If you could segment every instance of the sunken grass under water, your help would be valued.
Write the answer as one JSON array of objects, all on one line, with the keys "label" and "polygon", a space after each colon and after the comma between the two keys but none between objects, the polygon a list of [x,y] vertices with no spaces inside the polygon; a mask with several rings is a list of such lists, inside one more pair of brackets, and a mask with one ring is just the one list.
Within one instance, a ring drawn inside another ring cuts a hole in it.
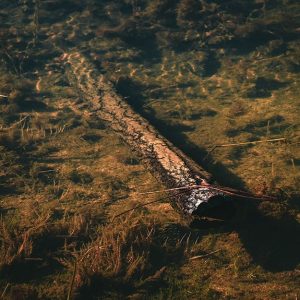
[{"label": "sunken grass under water", "polygon": [[[296,1],[198,1],[194,0],[80,1],[23,1],[16,3],[3,0],[0,4],[0,111],[0,295],[5,299],[151,299],[296,299],[300,294],[299,262],[300,258],[299,169],[300,21],[300,4]],[[214,175],[220,184],[257,193],[276,195],[279,201],[258,202],[249,200],[237,200],[238,215],[233,220],[215,228],[188,228],[184,221],[171,207],[167,199],[132,211],[113,220],[113,216],[141,204],[161,198],[165,194],[141,195],[137,193],[165,189],[143,166],[139,160],[114,133],[90,113],[86,103],[68,83],[61,57],[66,51],[78,51],[87,56],[137,112],[147,119],[170,141]],[[232,146],[227,145],[252,141],[266,142]],[[279,138],[285,139],[277,142],[266,141]]]}]

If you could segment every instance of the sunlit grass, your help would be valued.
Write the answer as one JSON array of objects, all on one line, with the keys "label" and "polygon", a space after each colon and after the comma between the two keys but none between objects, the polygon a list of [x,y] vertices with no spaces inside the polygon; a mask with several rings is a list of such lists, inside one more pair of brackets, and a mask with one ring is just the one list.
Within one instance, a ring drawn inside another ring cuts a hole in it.
[{"label": "sunlit grass", "polygon": [[[68,297],[82,299],[152,299],[296,299],[299,294],[299,200],[295,196],[299,191],[299,72],[299,22],[296,17],[300,6],[294,1],[283,1],[284,10],[268,1],[249,1],[249,8],[240,0],[241,16],[237,21],[235,4],[229,1],[227,6],[219,1],[165,1],[121,1],[115,4],[109,1],[88,5],[67,1],[64,7],[54,1],[40,3],[39,27],[35,26],[32,17],[36,9],[27,1],[14,5],[1,6],[1,14],[10,30],[1,27],[0,127],[0,297],[7,299],[64,299]],[[142,196],[136,193],[163,189],[126,145],[89,111],[88,105],[69,84],[60,56],[63,50],[61,41],[67,42],[65,46],[83,49],[101,72],[116,85],[123,97],[180,148],[211,171],[221,183],[237,188],[247,188],[256,193],[277,195],[279,202],[239,202],[238,215],[234,222],[221,227],[197,230],[189,228],[169,204],[167,200],[133,210],[114,220],[114,216],[148,201],[158,199],[160,195]],[[238,145],[253,141],[264,141],[278,138],[285,141]],[[95,36],[100,26],[105,26],[105,34]],[[141,37],[148,47],[131,37]],[[212,147],[225,144],[237,144],[229,147]],[[259,31],[265,34],[256,40]]]}]

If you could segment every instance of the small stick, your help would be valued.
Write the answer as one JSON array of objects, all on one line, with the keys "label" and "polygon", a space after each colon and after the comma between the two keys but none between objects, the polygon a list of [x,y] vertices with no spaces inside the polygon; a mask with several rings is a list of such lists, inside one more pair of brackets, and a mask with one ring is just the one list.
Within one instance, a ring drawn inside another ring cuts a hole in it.
[{"label": "small stick", "polygon": [[264,58],[258,59],[251,64],[256,64],[257,62],[268,61],[269,60],[281,58],[283,55],[284,54],[280,54],[280,55],[268,58]]},{"label": "small stick", "polygon": [[195,256],[190,258],[189,260],[193,260],[201,258],[204,258],[216,253],[221,251],[221,249],[217,249],[219,250],[216,250],[212,252],[202,255]]},{"label": "small stick", "polygon": [[99,250],[106,248],[102,246],[97,246],[99,245],[95,246],[94,246],[87,249],[87,250],[82,256],[79,261],[80,262],[82,262],[84,259],[89,253],[90,252],[95,249],[97,248]]},{"label": "small stick", "polygon": [[247,142],[231,143],[225,144],[221,144],[213,145],[209,151],[208,151],[206,155],[203,159],[204,162],[210,154],[217,148],[222,147],[240,146],[250,145],[249,144],[255,145],[255,144],[271,142],[285,141],[288,139],[284,138],[275,138],[277,139],[260,140]]},{"label": "small stick", "polygon": [[139,192],[136,194],[140,195],[153,194],[158,193],[171,191],[178,190],[191,189],[195,188],[199,188],[199,185],[192,185],[190,186],[186,186],[174,188],[161,190],[152,191],[144,192]]},{"label": "small stick", "polygon": [[[142,207],[149,205],[153,203],[156,203],[162,200],[163,199],[165,198],[162,198],[160,199],[148,202],[147,203],[138,205],[133,208],[126,210],[121,213],[114,216],[112,220],[113,221],[118,217],[123,215],[129,212],[139,208]],[[169,197],[164,197],[167,198]]]},{"label": "small stick", "polygon": [[11,56],[7,51],[8,50],[4,49],[4,53],[8,58],[12,64],[13,67],[16,73],[17,74],[21,75],[17,68],[13,58]]},{"label": "small stick", "polygon": [[275,176],[275,170],[274,163],[272,160],[271,167],[271,173],[273,179]]},{"label": "small stick", "polygon": [[10,285],[10,283],[7,283],[7,284],[4,289],[0,297],[0,299],[4,299],[5,294],[7,290]]},{"label": "small stick", "polygon": [[[155,203],[159,202],[163,200],[171,197],[174,196],[174,195],[170,196],[163,197],[159,199],[155,200],[142,204],[136,206],[130,209],[123,211],[123,212],[116,215],[112,218],[112,222],[113,221],[118,217],[132,211],[142,207],[144,207],[153,203]],[[182,191],[181,193],[177,193],[175,196],[182,194]]]},{"label": "small stick", "polygon": [[236,146],[240,146],[252,144],[264,143],[269,142],[286,141],[286,138],[274,138],[276,139],[261,140],[246,142],[235,143],[223,144],[216,145],[214,146],[215,148],[218,147],[225,147]]},{"label": "small stick", "polygon": [[238,190],[232,189],[220,188],[213,186],[209,186],[210,188],[224,193],[228,195],[236,196],[237,197],[250,199],[259,200],[268,200],[268,201],[272,200],[276,200],[276,198],[269,196],[263,195],[261,196],[253,194]]},{"label": "small stick", "polygon": [[149,92],[152,92],[150,93],[162,90],[164,90],[176,87],[179,85],[177,84],[172,84],[174,85],[164,86],[163,86],[155,88],[149,90]]},{"label": "small stick", "polygon": [[75,278],[77,270],[77,262],[75,259],[73,272],[72,277],[72,278],[70,286],[67,297],[67,300],[70,300],[72,295],[73,288],[75,280]]},{"label": "small stick", "polygon": [[257,195],[243,191],[229,188],[223,188],[212,185],[206,183],[204,184],[187,186],[170,189],[152,191],[141,193],[136,193],[141,195],[146,194],[150,194],[166,192],[176,190],[187,190],[201,188],[208,188],[225,193],[226,194],[244,198],[260,200],[276,200],[276,198],[270,196],[262,195],[263,196]]},{"label": "small stick", "polygon": [[27,115],[21,119],[17,122],[13,124],[9,127],[5,128],[1,128],[1,130],[9,130],[15,128],[16,126],[24,121],[29,117],[31,116],[29,115]]},{"label": "small stick", "polygon": [[[273,200],[277,199],[269,196],[260,196],[242,191],[231,189],[219,188],[212,185],[206,185],[197,185],[184,187],[176,188],[173,190],[180,189],[193,189],[197,188],[206,187],[214,190],[219,191],[228,195],[236,196],[237,197],[250,199],[259,200]],[[163,200],[171,197],[172,196],[167,196],[162,198],[138,205],[130,209],[126,210],[121,213],[114,216],[112,220],[113,221],[118,217],[123,215],[127,213],[142,207],[144,207],[151,204],[159,202]],[[165,190],[150,192],[146,192],[149,193],[156,193],[169,191],[174,189],[168,189],[170,190]],[[177,196],[185,192],[181,192],[176,194]]]},{"label": "small stick", "polygon": [[211,147],[211,148],[207,153],[203,159],[204,162],[208,157],[218,146],[219,145],[215,145]]}]

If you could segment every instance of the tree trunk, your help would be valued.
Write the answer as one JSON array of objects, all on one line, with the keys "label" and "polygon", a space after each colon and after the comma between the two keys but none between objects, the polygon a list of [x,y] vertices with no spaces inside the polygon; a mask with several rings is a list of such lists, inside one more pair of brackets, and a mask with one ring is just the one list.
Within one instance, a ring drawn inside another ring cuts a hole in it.
[{"label": "tree trunk", "polygon": [[170,191],[170,197],[172,206],[186,216],[194,215],[202,215],[205,209],[212,206],[214,207],[224,202],[224,194],[210,187],[211,175],[189,158],[161,135],[157,131],[150,123],[134,111],[126,102],[122,97],[117,94],[112,84],[106,80],[104,76],[98,73],[88,59],[77,51],[66,56],[66,64],[68,68],[68,74],[71,84],[77,88],[81,95],[90,105],[90,111],[96,114],[100,119],[105,121],[111,129],[115,131],[138,155],[142,161],[155,177],[157,177],[167,188],[176,190]]}]

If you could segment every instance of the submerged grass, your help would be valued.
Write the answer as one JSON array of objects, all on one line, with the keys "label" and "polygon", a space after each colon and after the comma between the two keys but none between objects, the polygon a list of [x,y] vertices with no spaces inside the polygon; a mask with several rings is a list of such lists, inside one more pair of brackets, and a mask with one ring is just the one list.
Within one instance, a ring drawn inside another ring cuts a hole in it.
[{"label": "submerged grass", "polygon": [[[300,296],[299,265],[299,122],[297,102],[299,97],[299,4],[294,1],[163,1],[113,1],[95,2],[66,1],[63,6],[57,1],[24,1],[20,4],[0,4],[1,15],[5,19],[0,29],[1,48],[0,89],[0,295],[3,299],[294,299]],[[85,52],[138,112],[150,120],[166,137],[213,173],[220,183],[237,188],[247,188],[256,193],[276,194],[280,201],[268,202],[238,201],[238,215],[233,221],[214,228],[193,229],[186,226],[166,200],[134,210],[115,219],[115,215],[150,201],[159,199],[159,194],[143,195],[136,193],[163,189],[142,166],[136,156],[102,123],[89,113],[86,104],[69,85],[59,56],[73,47]],[[212,146],[236,143],[234,147],[217,147],[211,153]],[[274,139],[283,139],[275,143],[263,142]]]}]

